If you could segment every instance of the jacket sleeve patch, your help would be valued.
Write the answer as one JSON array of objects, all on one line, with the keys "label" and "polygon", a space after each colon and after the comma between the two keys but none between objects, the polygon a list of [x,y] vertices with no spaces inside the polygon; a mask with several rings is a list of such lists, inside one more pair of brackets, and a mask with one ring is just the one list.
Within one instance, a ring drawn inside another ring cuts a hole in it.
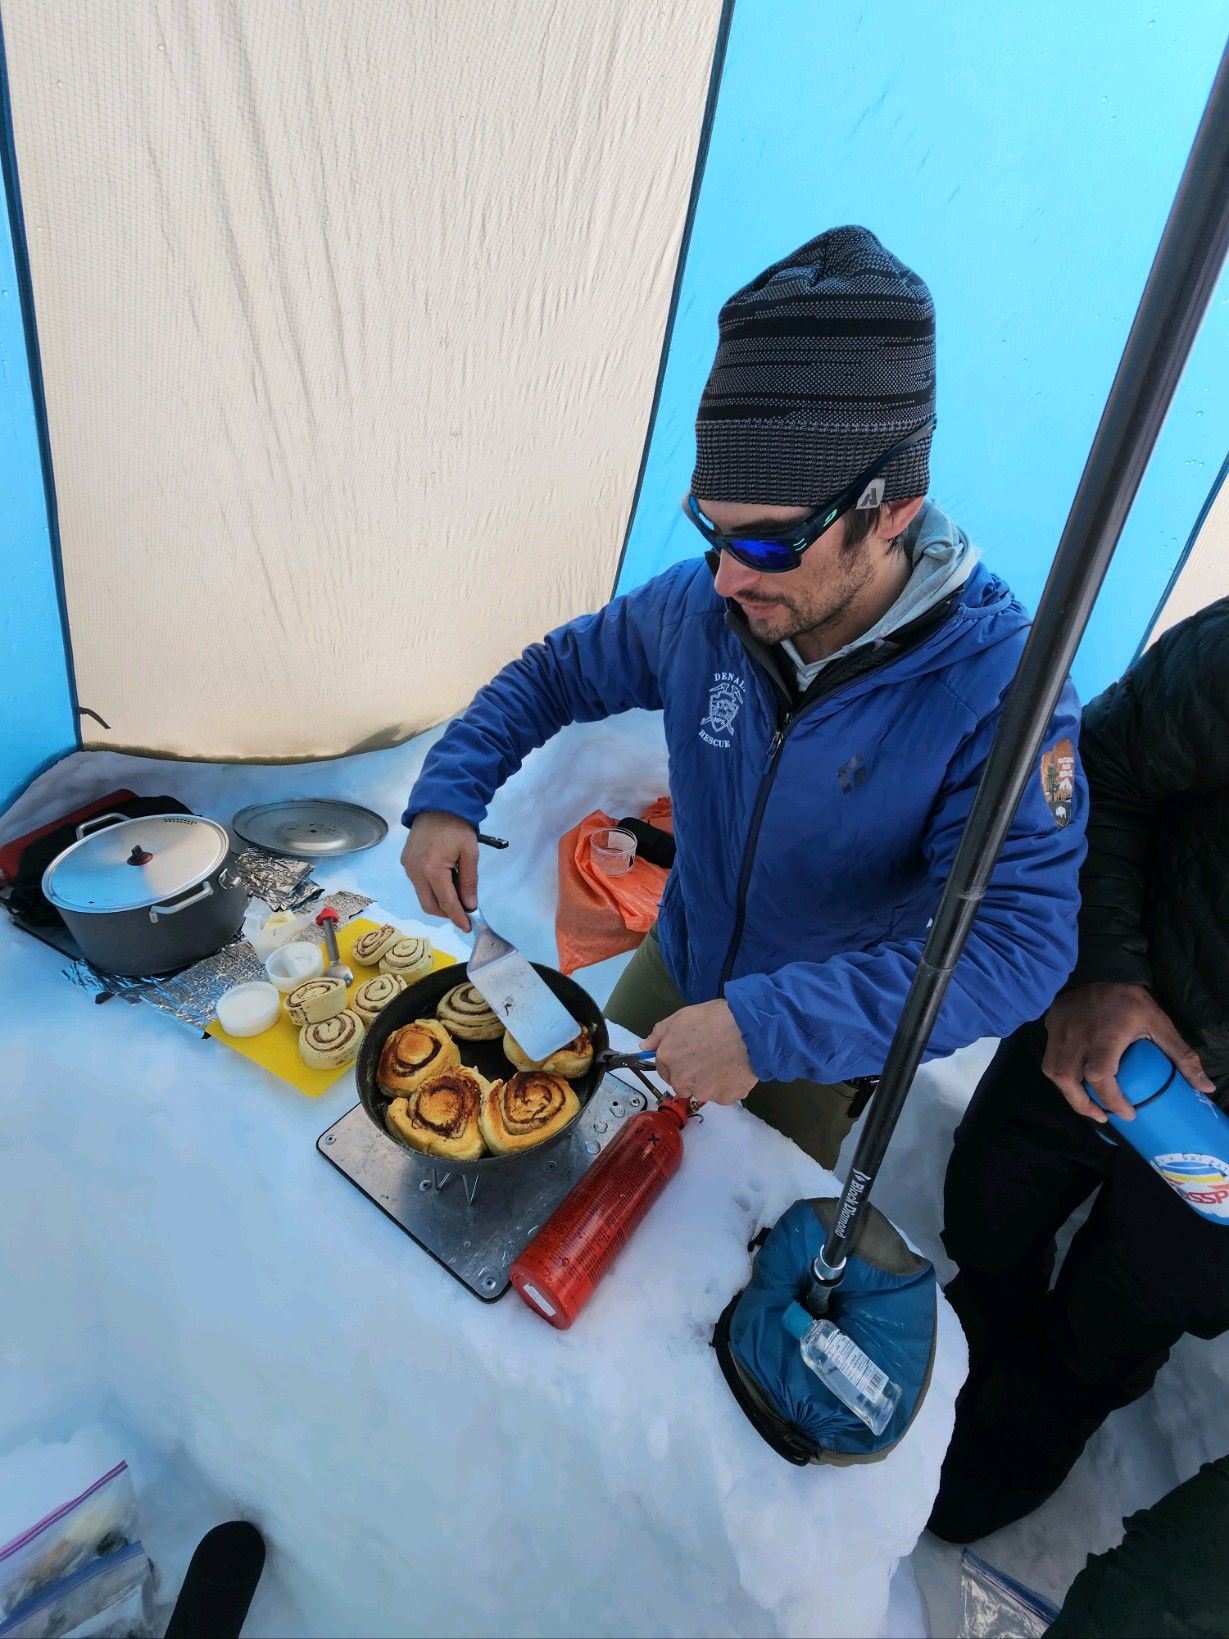
[{"label": "jacket sleeve patch", "polygon": [[1043,752],[1040,763],[1040,775],[1043,793],[1056,825],[1060,828],[1066,827],[1072,817],[1076,798],[1075,787],[1075,758],[1071,739],[1062,739],[1050,750]]}]

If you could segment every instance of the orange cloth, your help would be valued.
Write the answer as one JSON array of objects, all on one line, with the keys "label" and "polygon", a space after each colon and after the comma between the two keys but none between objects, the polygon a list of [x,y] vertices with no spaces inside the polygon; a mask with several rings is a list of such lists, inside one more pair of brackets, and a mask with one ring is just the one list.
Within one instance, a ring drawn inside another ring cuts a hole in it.
[{"label": "orange cloth", "polygon": [[[565,975],[638,946],[656,918],[668,872],[664,869],[637,856],[630,871],[622,877],[608,877],[597,869],[590,856],[590,839],[594,831],[614,826],[616,821],[601,810],[592,813],[559,839],[559,892],[556,916],[556,934],[560,969]],[[658,828],[673,833],[670,797],[663,797],[648,806],[641,817]]]}]

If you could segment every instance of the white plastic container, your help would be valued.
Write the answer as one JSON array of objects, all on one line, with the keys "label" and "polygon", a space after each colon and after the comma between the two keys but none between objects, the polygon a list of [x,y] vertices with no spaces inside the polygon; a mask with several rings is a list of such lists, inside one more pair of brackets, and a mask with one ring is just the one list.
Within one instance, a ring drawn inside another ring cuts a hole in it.
[{"label": "white plastic container", "polygon": [[281,997],[274,985],[260,981],[252,981],[233,987],[220,997],[217,1006],[218,1021],[227,1034],[237,1038],[255,1036],[271,1028],[277,1021],[280,1013]]},{"label": "white plastic container", "polygon": [[312,918],[306,915],[283,911],[274,911],[257,927],[254,918],[245,921],[244,932],[260,960],[265,961],[273,950],[284,945],[308,924]]},{"label": "white plastic container", "polygon": [[300,984],[323,973],[323,950],[321,946],[304,941],[296,941],[274,949],[267,957],[264,964],[270,980],[280,993],[288,994]]}]

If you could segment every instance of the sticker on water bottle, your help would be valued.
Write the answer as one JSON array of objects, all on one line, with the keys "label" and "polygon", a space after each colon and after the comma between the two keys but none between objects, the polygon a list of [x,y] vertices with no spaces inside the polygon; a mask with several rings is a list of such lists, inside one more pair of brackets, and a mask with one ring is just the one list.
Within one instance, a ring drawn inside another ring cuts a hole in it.
[{"label": "sticker on water bottle", "polygon": [[1229,1164],[1208,1154],[1182,1152],[1157,1156],[1152,1161],[1152,1165],[1171,1187],[1192,1205],[1217,1217],[1229,1220]]}]

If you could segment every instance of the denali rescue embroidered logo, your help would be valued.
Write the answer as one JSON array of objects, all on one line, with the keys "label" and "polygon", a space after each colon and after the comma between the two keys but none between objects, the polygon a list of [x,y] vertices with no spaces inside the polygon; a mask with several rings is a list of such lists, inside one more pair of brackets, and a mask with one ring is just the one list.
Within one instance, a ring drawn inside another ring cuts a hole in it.
[{"label": "denali rescue embroidered logo", "polygon": [[728,750],[731,744],[730,731],[744,700],[745,684],[736,673],[724,671],[714,673],[714,682],[710,689],[707,715],[700,721],[699,736],[706,744]]},{"label": "denali rescue embroidered logo", "polygon": [[1062,829],[1068,824],[1074,811],[1075,793],[1075,761],[1072,743],[1069,739],[1063,739],[1050,750],[1043,753],[1040,764],[1040,776],[1045,799],[1057,826]]}]

